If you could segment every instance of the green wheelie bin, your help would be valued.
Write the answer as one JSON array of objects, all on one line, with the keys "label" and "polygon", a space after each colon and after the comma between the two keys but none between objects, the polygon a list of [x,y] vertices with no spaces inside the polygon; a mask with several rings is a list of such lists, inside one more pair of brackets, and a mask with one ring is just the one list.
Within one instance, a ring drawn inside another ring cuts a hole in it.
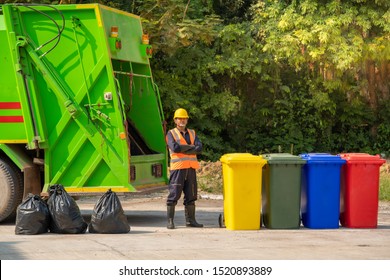
[{"label": "green wheelie bin", "polygon": [[306,162],[298,156],[296,156],[286,153],[264,154],[261,156],[268,162],[263,168],[262,199],[262,215],[264,226],[271,229],[296,229],[300,227],[300,209],[301,187],[301,173],[302,167]]}]

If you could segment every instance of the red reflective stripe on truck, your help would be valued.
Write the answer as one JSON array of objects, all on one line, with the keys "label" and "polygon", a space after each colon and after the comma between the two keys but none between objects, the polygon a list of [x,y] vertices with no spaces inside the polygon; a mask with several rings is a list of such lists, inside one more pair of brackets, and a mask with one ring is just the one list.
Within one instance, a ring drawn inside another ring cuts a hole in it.
[{"label": "red reflective stripe on truck", "polygon": [[21,105],[20,102],[0,102],[0,109],[21,109]]},{"label": "red reflective stripe on truck", "polygon": [[[23,116],[0,116],[0,123],[17,123],[24,122]],[[0,110],[2,109],[7,110],[18,109],[16,110],[21,109],[21,105],[20,102],[0,102]]]},{"label": "red reflective stripe on truck", "polygon": [[23,116],[0,116],[0,123],[17,123],[24,122]]}]

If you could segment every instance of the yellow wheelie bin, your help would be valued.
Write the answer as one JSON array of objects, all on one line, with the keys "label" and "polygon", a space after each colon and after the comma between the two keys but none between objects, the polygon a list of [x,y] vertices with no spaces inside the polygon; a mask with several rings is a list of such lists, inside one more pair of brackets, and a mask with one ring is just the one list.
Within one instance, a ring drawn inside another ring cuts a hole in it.
[{"label": "yellow wheelie bin", "polygon": [[260,229],[261,207],[262,167],[268,162],[260,156],[256,156],[249,153],[232,153],[223,155],[220,159],[222,164],[223,180],[224,219],[224,223],[227,229],[232,230],[256,230]]}]

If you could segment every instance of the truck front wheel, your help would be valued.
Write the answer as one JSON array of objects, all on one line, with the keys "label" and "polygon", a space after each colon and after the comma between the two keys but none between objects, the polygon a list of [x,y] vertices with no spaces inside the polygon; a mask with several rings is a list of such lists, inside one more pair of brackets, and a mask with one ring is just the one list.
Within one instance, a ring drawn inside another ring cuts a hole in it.
[{"label": "truck front wheel", "polygon": [[6,160],[0,158],[0,222],[8,219],[9,220],[15,218],[16,209],[21,202],[23,197],[23,181],[21,172],[13,163]]}]

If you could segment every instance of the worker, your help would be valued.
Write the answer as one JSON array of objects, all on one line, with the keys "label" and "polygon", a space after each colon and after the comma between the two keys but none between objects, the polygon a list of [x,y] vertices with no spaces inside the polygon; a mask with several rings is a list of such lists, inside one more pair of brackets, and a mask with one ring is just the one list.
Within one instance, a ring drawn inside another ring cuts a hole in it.
[{"label": "worker", "polygon": [[196,171],[199,167],[199,163],[196,155],[201,153],[203,148],[201,143],[194,130],[186,128],[189,117],[187,112],[185,109],[179,108],[174,112],[174,120],[176,127],[168,131],[166,138],[167,143],[170,154],[170,166],[169,193],[167,199],[167,216],[168,220],[167,229],[174,229],[175,227],[174,223],[175,207],[183,191],[184,194],[184,199],[186,226],[189,227],[203,227],[203,224],[196,223],[195,214],[195,202],[197,199],[197,182]]}]

